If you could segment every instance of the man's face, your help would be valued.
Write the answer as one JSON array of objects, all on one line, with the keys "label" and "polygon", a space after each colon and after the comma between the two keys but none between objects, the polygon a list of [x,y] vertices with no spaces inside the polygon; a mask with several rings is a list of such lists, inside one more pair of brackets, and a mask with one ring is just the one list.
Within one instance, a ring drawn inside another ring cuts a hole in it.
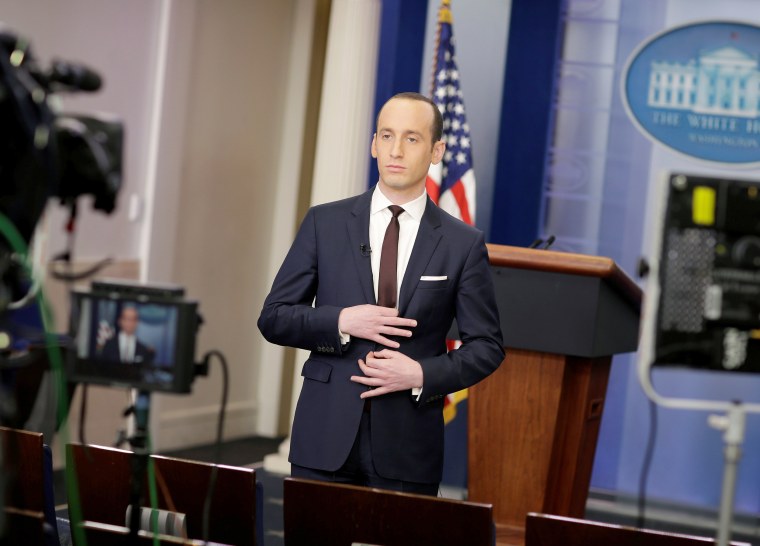
[{"label": "man's face", "polygon": [[431,105],[421,101],[406,99],[393,99],[384,105],[378,117],[377,130],[373,138],[371,150],[373,157],[377,159],[381,189],[414,197],[422,192],[430,163],[438,163],[441,159],[446,145],[441,141],[432,143],[432,128],[434,116]]},{"label": "man's face", "polygon": [[131,307],[129,307],[122,310],[119,321],[119,326],[121,331],[129,335],[133,335],[136,330],[138,322],[138,315],[137,310]]}]

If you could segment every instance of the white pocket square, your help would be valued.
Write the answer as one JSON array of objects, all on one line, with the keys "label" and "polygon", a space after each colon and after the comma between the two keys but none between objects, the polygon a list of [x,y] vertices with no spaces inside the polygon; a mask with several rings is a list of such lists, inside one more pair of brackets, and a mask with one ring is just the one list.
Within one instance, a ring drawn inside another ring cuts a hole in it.
[{"label": "white pocket square", "polygon": [[420,281],[442,281],[447,280],[448,277],[444,275],[445,276],[421,276]]}]

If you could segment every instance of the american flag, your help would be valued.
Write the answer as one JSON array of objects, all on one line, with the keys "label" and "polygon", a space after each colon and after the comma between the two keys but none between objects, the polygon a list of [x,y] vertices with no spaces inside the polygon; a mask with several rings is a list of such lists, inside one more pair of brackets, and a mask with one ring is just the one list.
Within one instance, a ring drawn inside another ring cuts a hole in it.
[{"label": "american flag", "polygon": [[435,65],[432,84],[432,99],[438,105],[443,117],[443,138],[446,143],[446,150],[442,161],[437,165],[430,166],[426,182],[427,191],[433,201],[452,215],[472,225],[475,219],[475,178],[473,170],[470,131],[465,114],[464,104],[455,57],[450,0],[442,0],[438,16],[438,22]]},{"label": "american flag", "polygon": [[[446,143],[446,150],[442,161],[437,165],[431,164],[426,181],[427,191],[432,200],[449,213],[472,226],[475,219],[475,178],[473,169],[470,132],[466,119],[463,99],[455,57],[450,0],[442,0],[438,15],[435,61],[431,87],[432,91],[431,97],[443,115],[443,138]],[[457,405],[467,399],[469,393],[465,390],[449,394],[444,400],[444,424],[450,423],[457,415]],[[452,351],[462,344],[460,340],[447,340],[447,348]]]}]

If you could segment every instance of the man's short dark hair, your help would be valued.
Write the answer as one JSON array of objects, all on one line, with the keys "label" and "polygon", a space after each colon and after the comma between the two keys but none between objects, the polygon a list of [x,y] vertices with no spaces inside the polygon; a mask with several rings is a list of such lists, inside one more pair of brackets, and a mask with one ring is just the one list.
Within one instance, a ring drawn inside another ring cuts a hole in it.
[{"label": "man's short dark hair", "polygon": [[[394,99],[402,99],[420,101],[429,104],[433,110],[434,114],[433,124],[431,128],[433,139],[433,143],[437,142],[442,139],[443,123],[443,119],[438,107],[431,99],[424,95],[416,92],[402,92],[391,97],[383,106]],[[379,111],[376,121],[376,129],[379,117]]]}]

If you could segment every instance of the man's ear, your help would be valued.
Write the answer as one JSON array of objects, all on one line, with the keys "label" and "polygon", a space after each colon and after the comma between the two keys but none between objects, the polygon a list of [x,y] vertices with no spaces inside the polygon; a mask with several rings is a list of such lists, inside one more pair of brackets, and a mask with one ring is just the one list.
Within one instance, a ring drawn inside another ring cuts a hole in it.
[{"label": "man's ear", "polygon": [[378,154],[377,155],[376,138],[378,136],[374,132],[373,137],[371,144],[371,155],[373,158],[377,158]]},{"label": "man's ear", "polygon": [[432,152],[431,157],[431,164],[438,164],[442,159],[445,151],[446,145],[445,140],[440,140],[434,143]]}]

